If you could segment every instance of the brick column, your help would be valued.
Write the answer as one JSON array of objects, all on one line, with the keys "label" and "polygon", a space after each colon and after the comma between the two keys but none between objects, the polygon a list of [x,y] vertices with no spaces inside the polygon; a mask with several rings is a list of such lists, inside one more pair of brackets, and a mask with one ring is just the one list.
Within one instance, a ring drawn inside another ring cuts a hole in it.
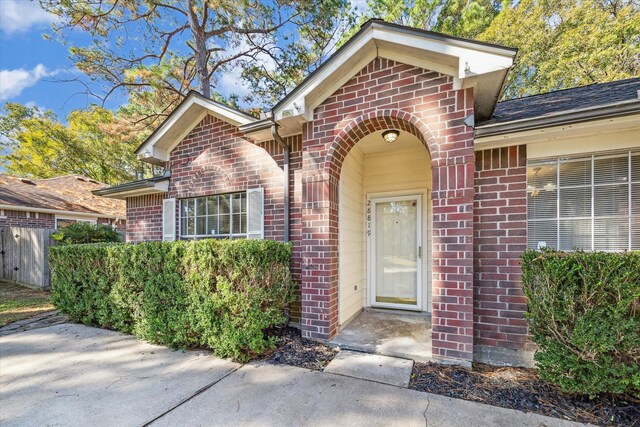
[{"label": "brick column", "polygon": [[460,157],[447,157],[447,153],[441,152],[443,158],[433,168],[433,281],[432,342],[434,359],[457,359],[469,365],[473,357],[473,197],[474,158],[472,147],[467,155]]},{"label": "brick column", "polygon": [[302,257],[301,288],[301,325],[303,337],[322,340],[330,339],[337,332],[338,322],[338,181],[329,171],[324,169],[322,164],[315,161],[316,157],[306,151],[303,155],[302,190],[302,241],[301,245]]}]

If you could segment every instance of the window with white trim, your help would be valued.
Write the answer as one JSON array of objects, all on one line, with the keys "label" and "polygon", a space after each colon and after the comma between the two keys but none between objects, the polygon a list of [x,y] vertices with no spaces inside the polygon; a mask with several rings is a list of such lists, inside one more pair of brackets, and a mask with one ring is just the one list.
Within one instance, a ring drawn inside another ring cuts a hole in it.
[{"label": "window with white trim", "polygon": [[180,237],[184,239],[203,238],[230,238],[247,237],[247,196],[245,192],[184,199],[180,199]]},{"label": "window with white trim", "polygon": [[621,152],[528,161],[527,180],[528,248],[535,249],[546,247],[563,250],[572,250],[576,248],[584,250],[611,251],[633,250],[640,249],[640,151],[628,151]]}]

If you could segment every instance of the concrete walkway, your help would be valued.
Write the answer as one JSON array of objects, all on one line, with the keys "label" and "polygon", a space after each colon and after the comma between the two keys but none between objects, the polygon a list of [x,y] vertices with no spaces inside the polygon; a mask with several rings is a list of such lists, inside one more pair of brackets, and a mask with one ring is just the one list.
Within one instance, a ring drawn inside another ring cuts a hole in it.
[{"label": "concrete walkway", "polygon": [[340,375],[285,366],[251,364],[243,366],[216,358],[205,352],[176,351],[142,342],[132,337],[109,331],[70,324],[63,324],[0,337],[0,426],[52,425],[79,426],[205,425],[264,426],[307,425],[322,426],[326,425],[479,426],[571,426],[576,424],[552,418],[453,399]]}]

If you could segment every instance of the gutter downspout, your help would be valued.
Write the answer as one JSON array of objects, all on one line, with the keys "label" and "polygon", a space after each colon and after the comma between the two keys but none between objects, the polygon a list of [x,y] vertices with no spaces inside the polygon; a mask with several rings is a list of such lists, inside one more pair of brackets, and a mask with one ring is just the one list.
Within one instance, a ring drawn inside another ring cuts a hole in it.
[{"label": "gutter downspout", "polygon": [[289,160],[290,149],[289,145],[285,142],[278,132],[278,125],[274,123],[271,127],[271,133],[274,139],[284,150],[284,166],[283,164],[284,175],[284,242],[289,242],[290,238],[290,164],[290,158]]}]

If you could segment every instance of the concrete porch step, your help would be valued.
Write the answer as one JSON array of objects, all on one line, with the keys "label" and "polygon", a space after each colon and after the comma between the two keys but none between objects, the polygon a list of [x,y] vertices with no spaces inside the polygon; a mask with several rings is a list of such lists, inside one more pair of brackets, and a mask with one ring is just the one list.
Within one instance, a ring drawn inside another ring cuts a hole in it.
[{"label": "concrete porch step", "polygon": [[408,313],[403,313],[384,311],[365,310],[335,336],[328,344],[343,349],[413,360],[417,362],[428,362],[432,360],[431,332],[431,325],[429,317]]},{"label": "concrete porch step", "polygon": [[412,360],[346,350],[342,350],[336,356],[327,366],[324,370],[325,372],[387,384],[406,388],[408,387],[413,366]]}]

